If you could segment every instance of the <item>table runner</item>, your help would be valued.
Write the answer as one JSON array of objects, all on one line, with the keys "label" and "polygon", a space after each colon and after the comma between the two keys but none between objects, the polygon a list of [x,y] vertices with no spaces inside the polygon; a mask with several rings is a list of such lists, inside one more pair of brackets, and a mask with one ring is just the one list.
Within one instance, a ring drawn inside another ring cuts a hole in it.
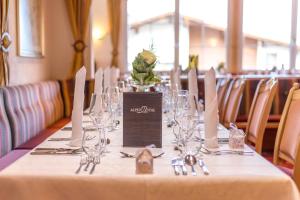
[{"label": "table runner", "polygon": [[[45,200],[62,199],[70,199],[74,200],[87,199],[150,199],[181,199],[201,199],[210,200],[214,199],[231,200],[235,199],[244,200],[252,199],[259,200],[265,200],[269,199],[276,200],[299,200],[298,191],[293,181],[270,163],[256,153],[252,156],[228,155],[214,156],[205,155],[204,159],[210,171],[211,175],[205,177],[197,165],[196,169],[198,176],[194,177],[190,176],[175,176],[173,170],[170,165],[170,160],[178,154],[174,150],[171,142],[173,137],[171,129],[163,127],[163,150],[166,154],[161,157],[154,160],[154,173],[151,175],[135,175],[135,161],[131,158],[120,158],[119,150],[122,150],[122,129],[107,134],[112,142],[108,147],[109,153],[102,158],[101,164],[97,166],[93,175],[89,175],[87,172],[76,175],[75,172],[79,165],[80,156],[26,155],[1,172],[0,173],[0,199],[13,200],[41,199]],[[51,142],[47,140],[37,147],[67,147],[68,142],[64,141],[58,142]],[[53,137],[70,137],[71,131],[58,131]],[[227,131],[220,131],[220,134],[226,135]],[[227,145],[221,145],[221,148],[227,148]],[[247,146],[246,150],[251,150]]]}]

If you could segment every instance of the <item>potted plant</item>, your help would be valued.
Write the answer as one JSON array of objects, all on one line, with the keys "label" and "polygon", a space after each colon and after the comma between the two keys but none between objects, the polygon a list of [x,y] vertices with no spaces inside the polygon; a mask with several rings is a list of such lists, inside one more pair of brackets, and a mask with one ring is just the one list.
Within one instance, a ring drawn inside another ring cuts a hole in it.
[{"label": "potted plant", "polygon": [[133,68],[131,75],[138,92],[144,92],[149,91],[149,88],[153,86],[155,84],[160,82],[160,78],[154,73],[154,69],[157,63],[157,56],[151,51],[153,50],[145,50],[145,48],[142,52],[138,53],[138,54],[132,64]]}]

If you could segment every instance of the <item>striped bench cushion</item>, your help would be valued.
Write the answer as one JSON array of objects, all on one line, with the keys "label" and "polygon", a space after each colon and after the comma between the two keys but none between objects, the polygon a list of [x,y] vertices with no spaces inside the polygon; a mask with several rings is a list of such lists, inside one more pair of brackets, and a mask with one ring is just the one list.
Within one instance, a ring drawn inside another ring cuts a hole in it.
[{"label": "striped bench cushion", "polygon": [[30,84],[26,85],[7,87],[3,87],[4,96],[4,100],[8,118],[10,122],[11,129],[12,135],[12,140],[13,148],[15,148],[27,141],[36,135],[41,131],[46,128],[45,118],[45,114],[44,109],[41,103],[39,88],[37,84]]},{"label": "striped bench cushion", "polygon": [[0,92],[0,158],[2,157],[12,150],[12,141],[10,127],[6,112],[5,110],[3,98],[3,93],[1,89]]},{"label": "striped bench cushion", "polygon": [[63,100],[61,94],[60,86],[58,81],[48,81],[46,82],[42,82],[38,84],[40,93],[41,95],[41,101],[45,111],[46,126],[48,127],[64,117],[64,109]]}]

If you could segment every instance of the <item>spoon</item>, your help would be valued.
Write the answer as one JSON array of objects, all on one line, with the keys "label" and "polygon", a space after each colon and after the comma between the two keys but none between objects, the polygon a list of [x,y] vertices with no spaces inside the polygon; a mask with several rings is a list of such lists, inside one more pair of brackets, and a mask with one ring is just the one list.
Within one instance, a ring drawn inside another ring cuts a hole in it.
[{"label": "spoon", "polygon": [[189,154],[185,156],[185,163],[190,166],[191,166],[192,174],[194,176],[196,176],[197,175],[195,170],[194,167],[194,166],[197,162],[197,161],[196,157],[190,154]]}]

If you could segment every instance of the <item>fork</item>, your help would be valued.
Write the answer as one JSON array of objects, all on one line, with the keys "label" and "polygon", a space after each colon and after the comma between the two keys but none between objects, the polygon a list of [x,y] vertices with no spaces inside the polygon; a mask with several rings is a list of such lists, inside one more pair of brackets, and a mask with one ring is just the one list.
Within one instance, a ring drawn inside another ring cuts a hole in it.
[{"label": "fork", "polygon": [[177,158],[178,165],[181,167],[182,173],[183,175],[187,175],[187,168],[185,166],[183,159],[179,158]]},{"label": "fork", "polygon": [[93,174],[94,171],[97,164],[100,164],[100,155],[96,156],[95,156],[93,160],[93,166],[90,171],[89,173],[90,175]]},{"label": "fork", "polygon": [[82,165],[83,167],[86,163],[87,165],[87,158],[86,157],[82,157],[80,161],[80,164],[78,168],[75,173],[77,174],[81,171]]},{"label": "fork", "polygon": [[177,167],[179,167],[177,158],[175,158],[171,160],[171,164],[174,169],[175,176],[176,175],[180,175],[179,168]]},{"label": "fork", "polygon": [[90,163],[92,163],[94,159],[95,158],[91,155],[88,155],[87,162],[87,164],[85,168],[84,167],[84,171],[87,171],[89,167]]}]

